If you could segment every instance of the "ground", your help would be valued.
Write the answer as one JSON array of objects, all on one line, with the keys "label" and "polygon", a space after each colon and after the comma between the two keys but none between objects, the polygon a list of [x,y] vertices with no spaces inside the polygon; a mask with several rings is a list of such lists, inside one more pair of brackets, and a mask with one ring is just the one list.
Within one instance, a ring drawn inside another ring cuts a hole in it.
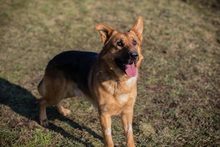
[{"label": "ground", "polygon": [[[144,58],[139,72],[137,101],[134,108],[133,131],[136,146],[220,146],[220,44],[220,12],[218,8],[199,6],[189,0],[178,0],[174,1],[168,0],[125,0],[116,1],[110,0],[74,0],[46,0],[16,0],[4,1],[0,0],[0,109],[0,146],[103,146],[103,140],[97,110],[87,101],[82,98],[75,98],[62,101],[62,105],[72,111],[71,116],[65,117],[58,113],[54,107],[48,107],[47,112],[50,125],[46,128],[39,125],[38,116],[39,107],[38,102],[40,96],[37,90],[37,86],[43,76],[45,67],[51,58],[62,51],[73,50],[91,51],[98,52],[102,49],[101,35],[93,27],[99,23],[104,23],[121,32],[126,32],[133,26],[138,16],[142,16],[144,24],[144,29],[142,47]],[[116,146],[126,146],[120,117],[114,115],[112,125],[113,140]]]}]

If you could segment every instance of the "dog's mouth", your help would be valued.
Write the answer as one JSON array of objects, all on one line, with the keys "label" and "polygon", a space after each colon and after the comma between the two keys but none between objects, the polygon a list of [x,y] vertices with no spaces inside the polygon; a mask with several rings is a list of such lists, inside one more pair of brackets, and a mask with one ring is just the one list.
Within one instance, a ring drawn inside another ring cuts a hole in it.
[{"label": "dog's mouth", "polygon": [[138,70],[135,63],[134,62],[131,64],[126,64],[125,66],[126,70],[125,68],[125,73],[130,77],[135,77],[137,74]]},{"label": "dog's mouth", "polygon": [[137,66],[136,68],[136,63],[132,61],[133,62],[127,62],[129,63],[124,62],[124,63],[119,59],[115,59],[115,62],[119,68],[125,72],[127,76],[131,77],[135,77],[137,75],[138,71]]}]

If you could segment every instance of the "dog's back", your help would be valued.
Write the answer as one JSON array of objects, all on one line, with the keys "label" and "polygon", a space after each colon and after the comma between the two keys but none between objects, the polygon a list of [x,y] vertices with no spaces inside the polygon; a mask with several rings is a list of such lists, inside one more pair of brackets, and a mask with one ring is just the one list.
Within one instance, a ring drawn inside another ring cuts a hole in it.
[{"label": "dog's back", "polygon": [[[62,73],[64,77],[68,80],[70,80],[77,84],[77,87],[82,90],[83,93],[89,95],[90,95],[90,93],[88,89],[88,76],[91,69],[91,68],[97,59],[98,55],[98,53],[91,52],[77,51],[68,51],[60,53],[56,56],[49,62],[45,71],[45,77],[48,77],[55,76],[60,73]],[[42,80],[38,86],[38,89],[41,95],[43,95],[43,84],[42,84],[44,79],[42,79]],[[57,74],[55,73],[58,72]],[[57,78],[52,78],[55,79]]]}]

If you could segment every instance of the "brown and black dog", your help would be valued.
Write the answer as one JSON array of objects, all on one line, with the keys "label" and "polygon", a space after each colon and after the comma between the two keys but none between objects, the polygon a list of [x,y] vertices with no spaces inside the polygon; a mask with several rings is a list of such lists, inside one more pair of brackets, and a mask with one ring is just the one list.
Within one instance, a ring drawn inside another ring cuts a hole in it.
[{"label": "brown and black dog", "polygon": [[69,51],[61,53],[56,56],[49,62],[45,71],[45,74],[42,80],[38,86],[38,90],[42,97],[39,104],[40,106],[40,124],[44,126],[48,126],[48,122],[46,114],[46,107],[48,106],[55,105],[59,113],[63,114],[65,116],[69,114],[70,110],[64,108],[58,103],[63,99],[76,96],[85,96],[98,110],[103,131],[105,146],[114,146],[111,135],[111,116],[119,114],[121,115],[124,130],[126,138],[127,146],[135,146],[134,143],[132,127],[133,109],[137,94],[137,83],[138,69],[143,58],[141,51],[141,46],[143,26],[143,22],[141,17],[139,17],[136,23],[132,28],[132,29],[125,33],[119,33],[112,28],[104,24],[97,24],[95,27],[100,33],[102,37],[102,41],[104,44],[103,48],[100,53],[77,51]]}]

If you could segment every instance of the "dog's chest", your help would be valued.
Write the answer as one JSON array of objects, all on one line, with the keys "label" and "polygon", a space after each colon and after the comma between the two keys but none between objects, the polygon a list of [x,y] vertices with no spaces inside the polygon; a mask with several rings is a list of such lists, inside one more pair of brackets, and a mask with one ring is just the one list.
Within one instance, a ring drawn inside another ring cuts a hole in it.
[{"label": "dog's chest", "polygon": [[123,102],[127,102],[129,98],[129,94],[127,93],[125,94],[119,94],[114,97],[119,101],[123,103]]},{"label": "dog's chest", "polygon": [[114,81],[110,81],[102,83],[107,91],[117,99],[118,101],[123,103],[124,102],[128,101],[129,97],[129,96],[131,93],[132,89],[136,83],[136,77],[132,77],[134,78],[131,78],[127,80],[122,82]]}]

